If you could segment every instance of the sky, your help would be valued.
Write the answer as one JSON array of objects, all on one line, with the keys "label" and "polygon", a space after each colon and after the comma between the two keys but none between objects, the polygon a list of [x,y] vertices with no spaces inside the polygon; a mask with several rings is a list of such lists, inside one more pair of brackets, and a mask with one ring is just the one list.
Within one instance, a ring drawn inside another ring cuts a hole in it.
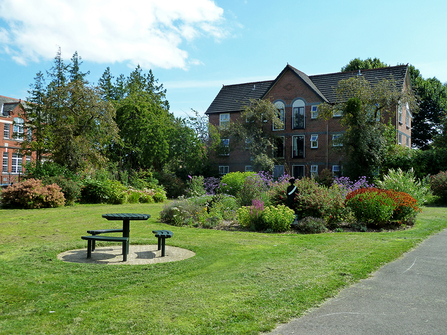
[{"label": "sky", "polygon": [[191,109],[203,114],[224,85],[275,79],[288,63],[308,75],[338,72],[354,58],[377,58],[389,65],[410,64],[418,68],[425,79],[435,77],[443,83],[447,83],[447,1],[443,0],[276,0],[128,0],[124,2],[116,0],[0,0],[0,95],[25,100],[36,73],[50,70],[59,47],[67,63],[76,51],[82,59],[81,71],[90,73],[87,79],[94,86],[108,66],[114,78],[122,74],[126,76],[139,64],[145,72],[150,70],[166,90],[171,112],[178,117],[192,115]]}]

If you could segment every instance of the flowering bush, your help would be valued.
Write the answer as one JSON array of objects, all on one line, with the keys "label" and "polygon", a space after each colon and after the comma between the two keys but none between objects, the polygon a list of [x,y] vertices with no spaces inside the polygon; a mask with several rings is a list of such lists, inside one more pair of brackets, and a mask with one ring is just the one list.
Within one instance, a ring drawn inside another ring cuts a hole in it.
[{"label": "flowering bush", "polygon": [[265,229],[269,229],[274,232],[284,232],[290,230],[290,226],[295,218],[295,214],[293,210],[286,206],[282,205],[278,205],[277,207],[271,206],[266,207],[263,212],[262,217],[264,224]]},{"label": "flowering bush", "polygon": [[430,194],[430,189],[426,181],[418,181],[415,176],[413,169],[406,172],[402,171],[400,168],[396,170],[390,169],[387,174],[383,176],[383,180],[376,180],[375,183],[379,188],[389,190],[393,190],[407,193],[416,199],[419,206],[423,205],[427,200]]},{"label": "flowering bush", "polygon": [[382,227],[386,225],[390,220],[396,207],[394,201],[385,193],[381,192],[381,190],[374,188],[363,188],[352,192],[347,195],[346,200],[347,207],[351,209],[357,221],[366,223],[369,226]]},{"label": "flowering bush", "polygon": [[241,227],[246,228],[253,230],[261,230],[265,229],[264,222],[262,218],[262,214],[264,210],[264,203],[260,200],[252,200],[252,206],[243,206],[237,210],[237,218]]},{"label": "flowering bush", "polygon": [[287,205],[287,188],[290,184],[288,180],[289,179],[282,179],[271,183],[270,186],[268,193],[272,205]]},{"label": "flowering bush", "polygon": [[239,199],[242,206],[247,206],[251,204],[253,200],[261,198],[261,194],[267,190],[267,185],[258,173],[253,175],[250,175],[245,178],[243,185],[239,192],[237,194],[237,198]]},{"label": "flowering bush", "polygon": [[166,205],[160,214],[161,221],[168,224],[179,226],[184,226],[186,225],[198,227],[211,228],[217,225],[223,220],[234,220],[236,216],[237,203],[234,197],[226,195],[206,195],[202,196],[176,200]]},{"label": "flowering bush", "polygon": [[202,176],[188,176],[189,180],[187,182],[186,196],[189,197],[197,197],[206,194],[205,188],[204,185],[204,177]]},{"label": "flowering bush", "polygon": [[361,176],[357,181],[351,181],[349,177],[338,177],[334,178],[332,185],[338,185],[344,196],[345,196],[349,193],[361,188],[365,188],[374,187],[374,184],[368,184],[367,178],[365,176]]},{"label": "flowering bush", "polygon": [[41,180],[29,179],[20,183],[16,183],[8,187],[1,192],[2,201],[4,205],[9,206],[29,209],[38,208],[50,208],[64,206],[65,200],[60,188],[57,184],[45,185],[42,184]]},{"label": "flowering bush", "polygon": [[400,192],[392,190],[385,190],[374,188],[362,188],[348,194],[346,198],[346,204],[352,211],[357,221],[364,222],[370,226],[384,226],[391,223],[391,220],[399,221],[396,223],[411,223],[419,210],[416,199],[404,192]]},{"label": "flowering bush", "polygon": [[209,177],[204,179],[204,186],[206,193],[207,194],[212,195],[216,194],[219,187],[220,181],[220,179],[215,177]]},{"label": "flowering bush", "polygon": [[443,202],[447,202],[447,171],[443,171],[445,172],[441,172],[436,175],[430,177],[430,187],[432,191],[435,196],[439,196]]}]

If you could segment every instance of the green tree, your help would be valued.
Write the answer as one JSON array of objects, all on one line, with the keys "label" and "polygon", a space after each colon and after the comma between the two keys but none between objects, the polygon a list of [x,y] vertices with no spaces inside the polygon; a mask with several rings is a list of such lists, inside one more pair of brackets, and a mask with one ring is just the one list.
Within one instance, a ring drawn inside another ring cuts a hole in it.
[{"label": "green tree", "polygon": [[87,84],[85,78],[86,74],[80,71],[79,57],[75,54],[72,59],[73,63],[66,65],[63,60],[59,48],[51,69],[47,74],[50,83],[45,86],[43,73],[38,73],[35,79],[35,83],[30,92],[30,107],[27,111],[28,127],[33,130],[32,137],[23,141],[22,148],[29,151],[36,151],[39,162],[45,156],[73,171],[92,165],[102,165],[105,161],[105,144],[117,137],[117,129],[114,121],[115,111],[112,104],[102,99],[98,88]]},{"label": "green tree", "polygon": [[442,127],[441,120],[444,112],[447,111],[447,84],[442,84],[436,77],[425,79],[421,76],[420,71],[414,68],[414,66],[410,66],[409,69],[412,87],[417,100],[418,106],[419,108],[417,113],[413,113],[412,128],[412,146],[425,150],[429,148],[434,138],[438,133]]},{"label": "green tree", "polygon": [[270,101],[264,100],[250,100],[250,104],[246,106],[241,115],[240,119],[233,123],[226,129],[222,130],[221,137],[226,138],[230,137],[232,142],[239,144],[244,143],[245,147],[249,152],[253,159],[253,166],[256,171],[272,171],[275,164],[275,160],[273,153],[277,146],[275,134],[271,132],[272,123],[279,128],[283,125],[279,117],[277,108]]},{"label": "green tree", "polygon": [[369,58],[362,60],[360,58],[356,58],[352,60],[351,60],[347,65],[341,68],[341,71],[344,72],[360,70],[373,69],[377,68],[388,67],[388,65],[380,61],[380,59],[376,58],[373,59]]},{"label": "green tree", "polygon": [[[362,175],[371,176],[380,168],[387,152],[391,152],[395,144],[396,134],[391,125],[386,126],[384,122],[387,118],[389,111],[394,109],[399,102],[404,103],[408,102],[411,107],[415,109],[415,100],[411,93],[406,90],[399,89],[394,79],[384,79],[372,85],[362,75],[339,81],[337,89],[337,101],[335,105],[325,104],[321,105],[319,109],[321,116],[325,118],[330,118],[334,111],[344,111],[340,123],[347,128],[341,139],[343,144],[341,148],[346,156],[345,170],[347,175],[356,179]],[[345,97],[351,97],[347,101]]]}]

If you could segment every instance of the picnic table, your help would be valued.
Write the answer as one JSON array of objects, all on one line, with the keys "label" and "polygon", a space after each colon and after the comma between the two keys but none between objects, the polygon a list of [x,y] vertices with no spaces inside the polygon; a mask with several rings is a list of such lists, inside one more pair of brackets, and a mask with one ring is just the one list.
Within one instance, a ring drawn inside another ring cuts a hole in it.
[{"label": "picnic table", "polygon": [[[151,216],[148,214],[123,213],[122,213],[114,213],[110,214],[103,214],[102,217],[108,220],[113,220],[122,221],[123,223],[123,235],[121,236],[129,238],[130,236],[130,221],[139,220],[148,220]],[[127,244],[127,255],[129,252],[129,244]]]}]

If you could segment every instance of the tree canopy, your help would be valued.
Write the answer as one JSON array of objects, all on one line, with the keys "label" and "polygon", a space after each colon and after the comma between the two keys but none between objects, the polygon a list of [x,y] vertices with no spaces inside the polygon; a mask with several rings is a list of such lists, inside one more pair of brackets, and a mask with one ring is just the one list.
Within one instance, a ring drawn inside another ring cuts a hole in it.
[{"label": "tree canopy", "polygon": [[369,58],[362,60],[360,58],[356,58],[352,60],[347,64],[347,65],[341,68],[341,71],[344,72],[360,70],[369,69],[373,69],[377,68],[388,67],[388,65],[380,61],[380,59],[376,58],[373,59]]},{"label": "tree canopy", "polygon": [[[343,144],[342,149],[346,156],[345,173],[351,177],[356,178],[363,176],[372,176],[382,164],[385,154],[396,141],[396,130],[390,131],[391,126],[386,126],[383,122],[390,110],[394,110],[398,103],[407,103],[415,109],[415,100],[410,92],[399,89],[394,79],[384,79],[372,85],[362,75],[339,81],[337,89],[337,101],[336,105],[322,104],[319,108],[321,117],[328,118],[332,117],[334,111],[344,111],[340,123],[345,126],[346,130],[341,139]],[[350,97],[347,101],[346,97]]]}]

